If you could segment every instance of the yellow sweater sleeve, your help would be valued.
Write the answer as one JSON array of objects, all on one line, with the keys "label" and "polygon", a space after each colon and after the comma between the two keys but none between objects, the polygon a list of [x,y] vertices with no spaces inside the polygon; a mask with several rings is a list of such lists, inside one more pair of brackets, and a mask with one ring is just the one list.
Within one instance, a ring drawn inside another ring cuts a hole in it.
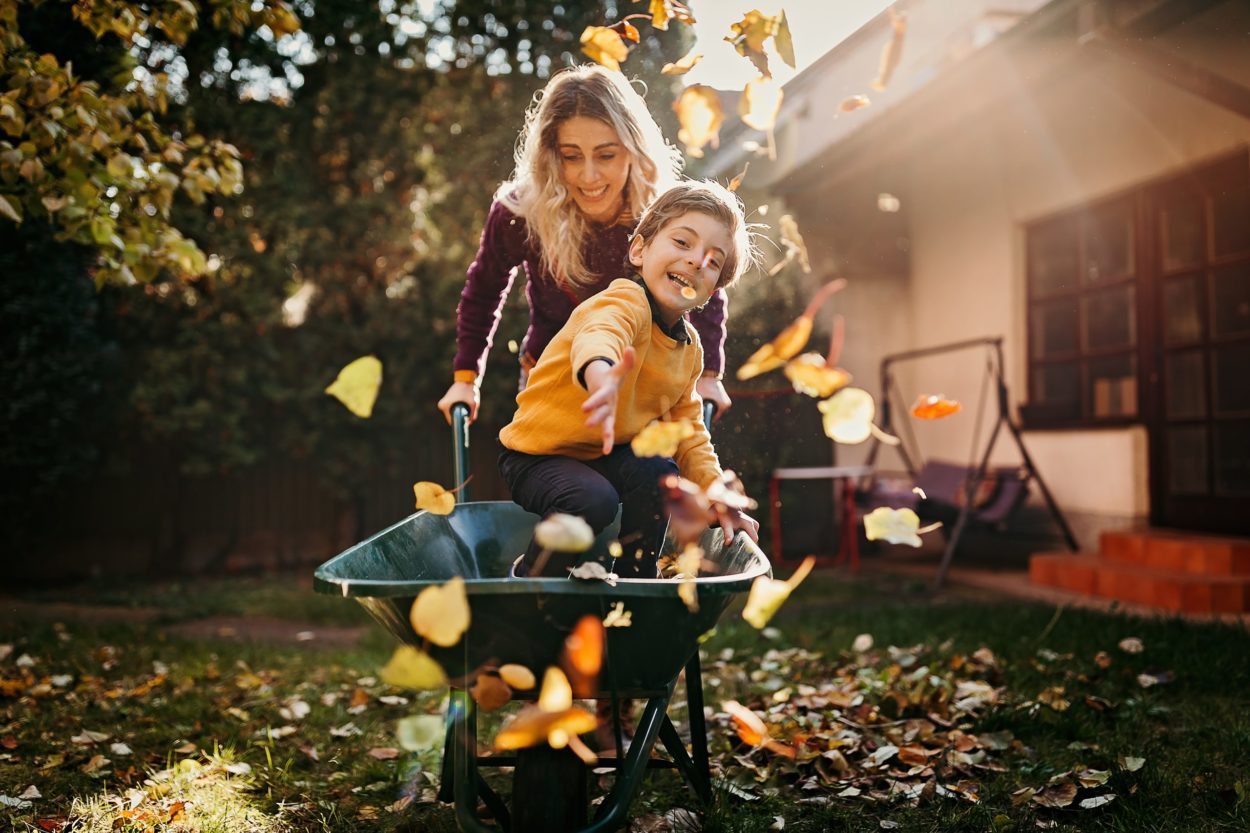
[{"label": "yellow sweater sleeve", "polygon": [[637,290],[624,283],[613,285],[576,309],[571,317],[568,326],[574,331],[570,351],[570,362],[573,375],[576,379],[588,361],[599,357],[607,358],[616,363],[620,362],[626,347],[634,344],[642,331],[651,325],[646,309],[639,306],[635,298],[631,300],[631,295],[636,295]]}]

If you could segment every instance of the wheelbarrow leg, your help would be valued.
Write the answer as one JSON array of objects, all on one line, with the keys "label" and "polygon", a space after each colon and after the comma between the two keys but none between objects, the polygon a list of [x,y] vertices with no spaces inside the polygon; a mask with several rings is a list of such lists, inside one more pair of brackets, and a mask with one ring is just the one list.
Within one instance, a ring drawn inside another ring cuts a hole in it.
[{"label": "wheelbarrow leg", "polygon": [[691,754],[694,777],[692,785],[699,797],[706,803],[711,804],[711,784],[701,672],[701,661],[698,647],[685,667],[689,726],[691,739]]},{"label": "wheelbarrow leg", "polygon": [[[454,798],[457,822],[461,830],[467,833],[494,833],[498,830],[511,831],[511,821],[506,805],[482,778],[476,764],[476,716],[467,692],[463,690],[452,690],[448,713],[448,735],[446,752],[450,753],[451,767],[447,766],[447,757],[443,765],[444,780],[440,787],[440,799],[449,788]],[[478,817],[476,811],[479,795],[500,823],[500,828],[487,826]]]},{"label": "wheelbarrow leg", "polygon": [[618,769],[613,787],[601,805],[592,824],[580,833],[603,833],[616,829],[625,823],[628,809],[640,787],[647,770],[647,764],[662,727],[667,718],[666,713],[672,690],[670,686],[668,695],[648,699],[623,765]]}]

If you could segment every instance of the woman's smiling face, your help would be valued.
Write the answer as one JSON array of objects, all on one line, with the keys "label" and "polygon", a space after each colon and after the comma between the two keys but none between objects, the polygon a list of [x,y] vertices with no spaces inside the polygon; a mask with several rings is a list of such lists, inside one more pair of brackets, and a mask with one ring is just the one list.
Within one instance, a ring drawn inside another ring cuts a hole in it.
[{"label": "woman's smiling face", "polygon": [[635,235],[630,247],[630,262],[637,268],[663,316],[669,327],[686,312],[707,302],[718,286],[726,254],[732,245],[729,229],[719,220],[702,212],[690,211],[668,222],[649,241]]},{"label": "woman's smiling face", "polygon": [[592,221],[602,223],[614,221],[622,210],[622,195],[628,180],[631,157],[616,131],[606,123],[590,117],[576,116],[563,121],[557,129],[557,151],[559,155],[562,180],[579,209]]}]

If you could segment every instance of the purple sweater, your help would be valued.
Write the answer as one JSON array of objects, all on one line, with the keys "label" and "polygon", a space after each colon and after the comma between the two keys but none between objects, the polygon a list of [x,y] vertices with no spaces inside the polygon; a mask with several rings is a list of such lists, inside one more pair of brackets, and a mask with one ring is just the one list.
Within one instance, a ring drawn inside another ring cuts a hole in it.
[{"label": "purple sweater", "polygon": [[[542,265],[538,246],[527,239],[527,223],[496,199],[491,206],[474,262],[470,265],[457,313],[457,351],[452,369],[483,374],[486,361],[513,278],[512,269],[520,265],[527,275],[526,293],[531,319],[522,347],[522,354],[535,361],[581,301],[607,288],[613,280],[627,276],[628,239],[633,229],[620,224],[604,227],[590,225],[584,259],[594,284],[580,289],[562,289]],[[703,308],[688,314],[703,347],[705,371],[722,372],[724,360],[726,298],[723,291],[717,291]]]}]

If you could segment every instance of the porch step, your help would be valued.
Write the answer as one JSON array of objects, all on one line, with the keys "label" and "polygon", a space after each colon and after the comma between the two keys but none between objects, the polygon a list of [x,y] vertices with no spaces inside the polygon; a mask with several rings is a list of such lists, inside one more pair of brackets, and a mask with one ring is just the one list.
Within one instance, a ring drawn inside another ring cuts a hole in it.
[{"label": "porch step", "polygon": [[1136,565],[1151,569],[1172,571],[1198,575],[1232,577],[1250,577],[1250,539],[1211,536],[1168,530],[1150,530],[1137,532],[1104,532],[1100,539],[1100,552],[1105,559],[1119,563]]},{"label": "porch step", "polygon": [[1036,584],[1058,588],[1084,595],[1104,597],[1179,613],[1238,613],[1250,611],[1250,575],[1212,575],[1147,567],[1135,562],[1087,554],[1064,553],[1039,553],[1030,558],[1030,580]]}]

